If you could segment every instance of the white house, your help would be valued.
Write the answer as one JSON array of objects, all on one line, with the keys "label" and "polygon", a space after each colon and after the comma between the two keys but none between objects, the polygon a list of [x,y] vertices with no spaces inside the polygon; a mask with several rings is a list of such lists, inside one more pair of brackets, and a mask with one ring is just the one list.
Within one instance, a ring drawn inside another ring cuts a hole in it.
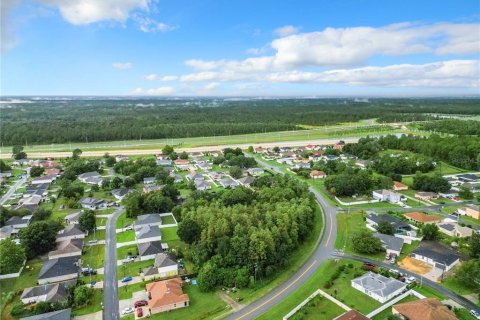
[{"label": "white house", "polygon": [[447,271],[451,269],[460,262],[460,256],[456,252],[451,249],[436,242],[432,241],[422,241],[418,247],[411,253],[411,257],[418,260],[425,262],[439,269]]},{"label": "white house", "polygon": [[69,225],[64,228],[64,229],[59,231],[57,235],[56,241],[58,242],[75,239],[84,239],[86,235],[77,225],[78,224],[69,224]]},{"label": "white house", "polygon": [[159,269],[158,270],[159,277],[162,278],[173,277],[178,275],[178,264],[176,260],[166,253],[160,253],[155,256],[155,261],[154,266]]},{"label": "white house", "polygon": [[383,190],[378,190],[372,191],[372,197],[377,200],[382,201],[387,201],[391,203],[396,203],[400,202],[401,196],[401,194],[395,192],[390,190],[382,189]]},{"label": "white house", "polygon": [[407,284],[398,280],[392,278],[388,278],[379,274],[371,272],[367,272],[367,273],[357,278],[351,280],[352,287],[358,290],[376,300],[380,302],[380,303],[384,303],[401,293],[407,288]]},{"label": "white house", "polygon": [[108,204],[105,200],[87,197],[80,200],[80,205],[85,209],[95,210],[99,209],[103,209],[107,208]]}]

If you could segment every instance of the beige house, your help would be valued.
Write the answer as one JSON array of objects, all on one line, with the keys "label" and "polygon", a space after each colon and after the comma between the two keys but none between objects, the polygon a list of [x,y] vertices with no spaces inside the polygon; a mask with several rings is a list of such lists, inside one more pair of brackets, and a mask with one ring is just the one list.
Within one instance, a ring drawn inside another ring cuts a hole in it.
[{"label": "beige house", "polygon": [[449,236],[463,238],[471,236],[473,233],[473,229],[472,229],[468,227],[463,227],[456,223],[441,223],[437,224],[439,231]]},{"label": "beige house", "polygon": [[438,198],[438,196],[436,193],[432,192],[416,192],[414,197],[420,200],[426,201]]},{"label": "beige house", "polygon": [[465,208],[465,213],[466,215],[471,217],[475,219],[480,219],[480,206],[474,205],[470,205]]},{"label": "beige house", "polygon": [[322,171],[314,170],[310,172],[310,177],[313,179],[322,179],[326,177],[327,175]]},{"label": "beige house", "polygon": [[189,306],[189,296],[183,293],[182,286],[182,280],[179,278],[172,278],[174,279],[165,280],[146,284],[146,290],[149,298],[148,302],[148,306],[150,310],[151,314],[154,314],[171,310],[187,307]]}]

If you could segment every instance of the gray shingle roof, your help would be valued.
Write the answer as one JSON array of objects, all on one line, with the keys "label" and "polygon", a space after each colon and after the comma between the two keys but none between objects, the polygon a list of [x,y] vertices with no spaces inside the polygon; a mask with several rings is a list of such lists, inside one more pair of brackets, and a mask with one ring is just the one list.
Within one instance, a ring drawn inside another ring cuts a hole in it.
[{"label": "gray shingle roof", "polygon": [[162,220],[159,214],[155,213],[151,214],[146,214],[137,216],[137,219],[135,223],[136,226],[148,225],[149,224],[161,223]]},{"label": "gray shingle roof", "polygon": [[171,266],[173,265],[177,265],[177,261],[172,257],[168,254],[164,253],[160,253],[155,256],[155,261],[154,266],[158,268],[163,267]]},{"label": "gray shingle roof", "polygon": [[46,295],[46,302],[54,302],[65,301],[68,297],[68,292],[67,287],[75,285],[75,281],[67,281],[65,282],[36,286],[37,287],[26,288],[21,295],[21,299],[31,298],[43,295]]},{"label": "gray shingle roof", "polygon": [[135,232],[137,240],[138,239],[144,239],[148,238],[161,236],[161,232],[159,227],[157,226],[143,226]]},{"label": "gray shingle roof", "polygon": [[70,320],[71,318],[71,309],[62,309],[64,310],[55,311],[43,314],[33,316],[29,317],[21,318],[21,320]]},{"label": "gray shingle roof", "polygon": [[162,253],[163,251],[160,241],[151,241],[153,242],[141,243],[137,244],[138,250],[140,256],[146,256],[154,254]]},{"label": "gray shingle roof", "polygon": [[367,273],[359,277],[352,280],[352,283],[355,283],[366,289],[366,290],[374,293],[382,297],[386,297],[403,287],[406,287],[406,284],[398,280],[392,278],[388,278],[384,276],[371,272],[367,272]]},{"label": "gray shingle roof", "polygon": [[403,246],[404,240],[401,238],[396,237],[389,235],[378,233],[374,233],[374,236],[380,239],[385,248],[388,249],[400,252]]},{"label": "gray shingle roof", "polygon": [[79,268],[76,264],[78,261],[78,257],[66,257],[64,258],[54,259],[46,261],[43,265],[41,269],[39,274],[38,279],[44,279],[61,276],[73,274],[79,272]]},{"label": "gray shingle roof", "polygon": [[422,241],[418,247],[411,254],[416,254],[425,257],[427,257],[440,264],[445,264],[450,265],[461,257],[453,250],[445,246],[433,241]]},{"label": "gray shingle roof", "polygon": [[58,233],[57,238],[73,236],[76,236],[85,235],[85,231],[84,233],[77,225],[73,224],[71,225],[69,225],[62,230]]}]

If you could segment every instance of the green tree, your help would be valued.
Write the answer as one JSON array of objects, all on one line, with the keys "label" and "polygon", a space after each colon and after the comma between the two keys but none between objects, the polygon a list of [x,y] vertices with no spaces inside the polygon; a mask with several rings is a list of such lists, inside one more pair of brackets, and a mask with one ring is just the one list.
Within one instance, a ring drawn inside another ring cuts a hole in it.
[{"label": "green tree", "polygon": [[185,160],[189,158],[187,157],[189,157],[187,152],[183,151],[180,155],[179,158]]},{"label": "green tree", "polygon": [[52,212],[52,210],[41,207],[38,207],[34,212],[32,220],[35,221],[46,220],[51,216]]},{"label": "green tree", "polygon": [[365,230],[357,233],[352,236],[352,242],[353,250],[358,253],[369,254],[374,254],[379,252],[383,252],[385,250],[382,245],[381,240],[373,236],[372,233],[367,230]]},{"label": "green tree", "polygon": [[75,288],[74,293],[74,302],[75,306],[79,307],[83,306],[88,305],[90,304],[94,294],[94,289],[87,286],[79,286]]},{"label": "green tree", "polygon": [[15,273],[19,271],[22,266],[24,261],[25,261],[26,257],[25,251],[23,247],[19,246],[11,239],[8,238],[0,241],[0,274]]},{"label": "green tree", "polygon": [[81,149],[77,148],[73,150],[72,154],[72,158],[75,159],[79,159],[79,158],[83,152],[82,151]]},{"label": "green tree", "polygon": [[236,166],[233,166],[229,168],[229,173],[233,178],[237,179],[241,177],[242,175],[242,171],[240,167]]},{"label": "green tree", "polygon": [[41,176],[44,172],[45,171],[43,167],[32,167],[30,171],[30,176],[33,177],[37,177]]},{"label": "green tree", "polygon": [[110,183],[110,187],[113,189],[117,189],[121,187],[123,181],[122,180],[122,179],[116,176],[116,177],[113,178]]},{"label": "green tree", "polygon": [[38,255],[40,255],[52,250],[56,245],[56,239],[57,233],[61,230],[63,226],[59,223],[54,221],[40,221],[31,223],[28,227],[20,230],[19,235],[21,242],[25,249],[28,258],[32,258]]},{"label": "green tree", "polygon": [[178,154],[174,151],[170,153],[169,156],[171,160],[177,160],[178,158]]},{"label": "green tree", "polygon": [[395,231],[395,229],[392,224],[391,224],[387,221],[381,221],[377,224],[376,229],[379,233],[390,235],[394,235]]},{"label": "green tree", "polygon": [[7,165],[3,160],[0,160],[0,172],[6,172],[11,170],[11,166]]},{"label": "green tree", "polygon": [[173,152],[174,152],[174,148],[172,146],[168,145],[167,145],[163,147],[162,150],[162,154],[169,155]]},{"label": "green tree", "polygon": [[201,229],[197,222],[195,220],[187,218],[181,221],[178,226],[177,233],[180,239],[186,243],[188,244],[192,244],[196,242],[200,239]]},{"label": "green tree", "polygon": [[461,187],[459,192],[459,196],[464,199],[469,200],[473,199],[474,198],[474,194],[468,188],[462,187]]},{"label": "green tree", "polygon": [[480,258],[480,234],[474,232],[470,238],[468,244],[469,242],[469,252],[471,257],[474,258]]},{"label": "green tree", "polygon": [[434,240],[438,239],[439,235],[439,229],[437,225],[433,224],[425,224],[422,228],[422,233],[425,240]]},{"label": "green tree", "polygon": [[253,153],[254,151],[254,150],[253,146],[249,146],[247,150],[249,153]]},{"label": "green tree", "polygon": [[116,163],[116,161],[115,157],[108,155],[105,159],[105,165],[109,167],[113,167]]},{"label": "green tree", "polygon": [[455,276],[460,283],[467,288],[474,289],[475,293],[480,294],[480,259],[472,259],[462,264],[458,271],[455,274]]},{"label": "green tree", "polygon": [[79,218],[79,227],[85,232],[92,232],[96,227],[96,221],[95,212],[92,210],[87,210],[81,214]]}]

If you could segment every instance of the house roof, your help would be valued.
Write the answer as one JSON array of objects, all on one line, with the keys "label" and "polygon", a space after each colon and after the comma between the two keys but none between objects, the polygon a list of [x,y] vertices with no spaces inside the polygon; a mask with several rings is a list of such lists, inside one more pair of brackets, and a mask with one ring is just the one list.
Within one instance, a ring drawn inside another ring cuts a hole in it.
[{"label": "house roof", "polygon": [[249,185],[255,181],[255,178],[250,176],[248,176],[238,179],[239,182],[243,184]]},{"label": "house roof", "polygon": [[177,262],[173,257],[166,253],[160,253],[155,256],[155,261],[154,266],[158,268],[166,267],[170,266],[177,265]]},{"label": "house roof", "polygon": [[57,238],[67,237],[74,236],[85,235],[85,231],[84,233],[78,226],[73,224],[74,225],[69,225],[62,230],[58,232]]},{"label": "house roof", "polygon": [[402,183],[397,181],[393,181],[394,187],[399,188],[408,188],[408,186]]},{"label": "house roof", "polygon": [[146,285],[146,289],[149,294],[151,298],[148,302],[148,305],[150,309],[156,308],[169,305],[176,303],[182,303],[189,300],[188,295],[183,293],[182,286],[182,280],[179,278],[172,279],[166,280],[150,283]]},{"label": "house roof", "polygon": [[17,229],[10,225],[7,226],[7,225],[0,228],[0,238],[9,237],[13,234],[18,233],[18,229]]},{"label": "house roof", "polygon": [[144,239],[148,238],[161,236],[161,232],[159,227],[157,226],[150,226],[146,225],[138,229],[137,230],[135,233],[136,238],[139,239]]},{"label": "house roof", "polygon": [[157,268],[153,266],[152,267],[148,267],[143,269],[142,272],[144,276],[156,275],[159,274],[158,268]]},{"label": "house roof", "polygon": [[370,319],[357,311],[352,309],[352,310],[349,311],[335,318],[334,320],[368,320]]},{"label": "house roof", "polygon": [[24,290],[21,296],[21,299],[31,298],[46,295],[46,302],[54,302],[63,301],[68,298],[68,292],[67,287],[75,285],[76,281],[67,281],[65,282],[42,285],[34,287],[24,289]]},{"label": "house roof", "polygon": [[153,242],[139,243],[137,244],[138,250],[140,256],[146,256],[161,253],[163,252],[162,246],[160,241],[151,241]]},{"label": "house roof", "polygon": [[44,279],[61,276],[68,275],[76,273],[78,274],[79,268],[76,264],[78,261],[78,257],[63,257],[65,258],[52,259],[45,262],[42,267],[39,274],[38,279]]},{"label": "house roof", "polygon": [[322,176],[326,175],[324,171],[314,170],[310,172],[310,176]]},{"label": "house roof", "polygon": [[466,180],[473,181],[479,180],[479,177],[473,174],[463,174],[455,176],[460,179]]},{"label": "house roof", "polygon": [[23,224],[27,223],[27,225],[30,221],[32,217],[32,215],[28,215],[24,216],[13,216],[5,222],[5,225],[8,226],[14,226]]},{"label": "house roof", "polygon": [[70,240],[66,240],[58,242],[57,243],[56,250],[51,251],[49,252],[49,256],[54,256],[60,254],[77,253],[75,254],[81,255],[83,246],[83,239],[68,239]]},{"label": "house roof", "polygon": [[434,241],[422,241],[418,247],[411,254],[416,254],[425,257],[427,257],[440,264],[445,264],[450,265],[461,257],[453,250],[441,244]]},{"label": "house roof", "polygon": [[123,188],[118,188],[120,189],[115,189],[111,191],[112,195],[115,196],[120,197],[124,197],[124,196],[132,191],[131,189]]},{"label": "house roof", "polygon": [[152,224],[156,223],[160,223],[163,221],[162,220],[159,214],[155,213],[151,213],[153,214],[146,214],[137,216],[137,219],[135,223],[136,226]]},{"label": "house roof", "polygon": [[438,195],[434,192],[429,192],[419,191],[415,193],[415,196],[426,197],[434,197]]},{"label": "house roof", "polygon": [[227,178],[222,178],[220,181],[221,184],[226,187],[231,186],[236,186],[239,184],[230,178],[226,177]]},{"label": "house roof", "polygon": [[410,219],[423,223],[432,222],[436,222],[441,221],[441,218],[438,217],[434,215],[428,215],[424,213],[420,212],[412,212],[404,214],[404,216]]},{"label": "house roof", "polygon": [[65,220],[72,221],[78,221],[78,220],[82,213],[81,211],[77,211],[79,212],[75,212],[70,214],[66,216],[65,215]]},{"label": "house roof", "polygon": [[105,200],[101,199],[99,199],[87,197],[88,198],[83,198],[80,200],[80,204],[85,205],[91,206],[94,205],[98,205],[105,202]]},{"label": "house roof", "polygon": [[359,277],[352,280],[352,283],[355,283],[366,289],[366,290],[374,293],[382,297],[386,297],[403,287],[406,287],[406,284],[398,280],[392,278],[388,278],[379,274],[371,272],[367,272],[367,273]]},{"label": "house roof", "polygon": [[19,319],[21,320],[70,320],[71,318],[71,309],[62,309],[64,310],[60,310],[42,314],[23,318]]},{"label": "house roof", "polygon": [[78,176],[79,179],[83,179],[95,177],[101,177],[101,175],[97,172],[86,172],[88,173],[83,173],[79,175]]},{"label": "house roof", "polygon": [[438,300],[434,298],[428,298],[404,303],[395,305],[392,308],[410,320],[453,320],[457,319],[454,313],[445,306]]},{"label": "house roof", "polygon": [[387,214],[383,214],[369,213],[367,218],[377,224],[383,221],[389,222],[391,225],[398,229],[410,229],[410,225],[391,215]]},{"label": "house roof", "polygon": [[400,252],[403,246],[404,240],[401,238],[385,234],[379,233],[374,233],[373,235],[381,240],[382,243],[385,248],[391,250]]}]

